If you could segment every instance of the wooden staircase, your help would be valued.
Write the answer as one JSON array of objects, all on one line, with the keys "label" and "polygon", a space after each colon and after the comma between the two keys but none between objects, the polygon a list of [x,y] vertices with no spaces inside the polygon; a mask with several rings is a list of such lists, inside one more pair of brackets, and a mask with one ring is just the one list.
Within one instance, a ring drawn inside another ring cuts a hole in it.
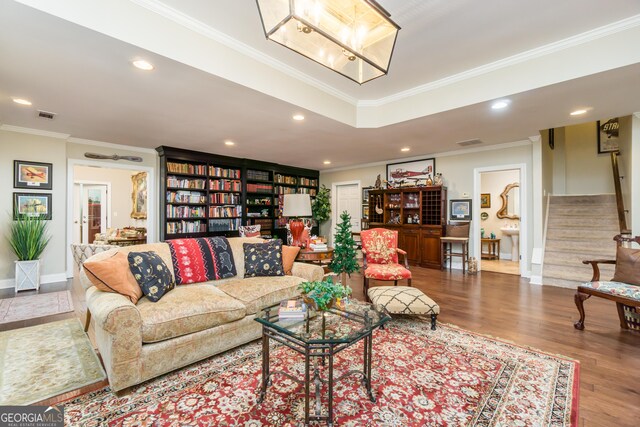
[{"label": "wooden staircase", "polygon": [[[546,228],[545,248],[543,266],[543,284],[576,289],[578,285],[591,279],[592,275],[592,266],[581,264],[584,259],[615,259],[616,247],[613,237],[620,233],[616,198],[615,194],[594,195],[549,196],[549,201]],[[613,275],[614,265],[602,265],[601,270],[601,278],[608,281]]]}]

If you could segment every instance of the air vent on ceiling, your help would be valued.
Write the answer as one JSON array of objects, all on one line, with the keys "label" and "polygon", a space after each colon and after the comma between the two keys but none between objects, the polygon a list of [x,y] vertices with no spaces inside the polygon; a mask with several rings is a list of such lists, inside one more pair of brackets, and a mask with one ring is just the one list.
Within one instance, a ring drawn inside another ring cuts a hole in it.
[{"label": "air vent on ceiling", "polygon": [[38,110],[38,117],[51,120],[55,117],[57,113],[44,111],[42,110]]},{"label": "air vent on ceiling", "polygon": [[474,145],[480,144],[483,142],[479,139],[471,139],[473,140],[469,140],[457,142],[457,144],[464,147]]}]

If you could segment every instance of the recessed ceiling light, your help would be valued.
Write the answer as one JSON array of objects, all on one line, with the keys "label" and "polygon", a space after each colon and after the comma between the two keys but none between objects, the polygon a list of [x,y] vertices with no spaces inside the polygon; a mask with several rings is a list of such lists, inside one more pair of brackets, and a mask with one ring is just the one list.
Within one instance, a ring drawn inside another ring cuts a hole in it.
[{"label": "recessed ceiling light", "polygon": [[402,152],[406,152],[410,151],[410,147],[403,147],[405,148],[401,148],[401,150]]},{"label": "recessed ceiling light", "polygon": [[134,62],[133,60],[133,65],[137,68],[142,70],[149,71],[154,69],[154,67],[152,64],[145,60],[135,60]]},{"label": "recessed ceiling light", "polygon": [[305,119],[304,115],[300,114],[296,114],[292,116],[293,120],[300,121],[304,120]]},{"label": "recessed ceiling light", "polygon": [[30,106],[33,104],[29,100],[21,98],[12,98],[15,103],[22,105]]},{"label": "recessed ceiling light", "polygon": [[224,145],[230,146],[234,146],[235,144],[235,142],[228,140],[224,142],[226,144]]},{"label": "recessed ceiling light", "polygon": [[580,110],[576,110],[570,113],[571,116],[575,116],[584,114],[588,111],[584,109],[578,109]]},{"label": "recessed ceiling light", "polygon": [[491,108],[495,110],[503,109],[509,106],[509,102],[505,100],[499,100],[501,101],[497,101],[492,104]]},{"label": "recessed ceiling light", "polygon": [[326,159],[323,163],[326,165],[332,164],[331,163],[331,161],[327,160]]}]

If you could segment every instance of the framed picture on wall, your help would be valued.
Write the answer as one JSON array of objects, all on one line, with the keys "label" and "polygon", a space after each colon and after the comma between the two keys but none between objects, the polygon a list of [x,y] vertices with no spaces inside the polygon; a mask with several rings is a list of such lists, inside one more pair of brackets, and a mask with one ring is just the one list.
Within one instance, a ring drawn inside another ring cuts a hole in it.
[{"label": "framed picture on wall", "polygon": [[132,207],[131,218],[138,219],[147,219],[147,172],[141,172],[131,177],[133,189],[132,192]]},{"label": "framed picture on wall", "polygon": [[481,208],[490,208],[491,206],[491,194],[489,193],[482,193],[480,197],[480,200]]},{"label": "framed picture on wall", "polygon": [[450,202],[450,220],[457,221],[471,221],[472,205],[472,199],[451,199]]},{"label": "framed picture on wall", "polygon": [[619,118],[613,118],[602,122],[598,120],[597,125],[598,152],[599,154],[619,151]]},{"label": "framed picture on wall", "polygon": [[14,160],[14,188],[25,189],[31,189],[52,190],[52,164],[48,163],[32,162],[28,161]]},{"label": "framed picture on wall", "polygon": [[51,194],[37,193],[17,193],[13,193],[13,205],[14,219],[18,219],[18,216],[23,215],[34,217],[40,217],[44,219],[51,220],[52,216],[51,202],[52,196]]},{"label": "framed picture on wall", "polygon": [[401,186],[416,185],[418,181],[425,180],[430,176],[433,180],[435,173],[435,158],[428,158],[430,159],[425,159],[413,161],[388,164],[386,165],[387,173],[387,181]]}]

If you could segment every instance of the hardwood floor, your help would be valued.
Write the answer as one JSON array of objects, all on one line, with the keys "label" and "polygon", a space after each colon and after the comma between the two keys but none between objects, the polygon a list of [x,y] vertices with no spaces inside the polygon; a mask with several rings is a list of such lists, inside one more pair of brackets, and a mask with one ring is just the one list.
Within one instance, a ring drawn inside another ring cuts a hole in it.
[{"label": "hardwood floor", "polygon": [[[529,346],[551,353],[561,354],[581,361],[580,375],[579,422],[580,427],[636,426],[640,417],[640,389],[639,385],[640,359],[640,333],[620,330],[614,303],[601,299],[591,298],[584,303],[587,315],[585,331],[574,330],[573,323],[579,317],[573,301],[573,290],[547,286],[529,285],[527,280],[517,276],[487,272],[472,276],[454,272],[425,269],[414,267],[413,271],[413,284],[439,303],[441,310],[440,321],[453,324],[468,330],[508,340],[520,345]],[[22,322],[18,325],[0,325],[0,329],[29,326],[76,315],[84,322],[84,294],[77,283],[70,281],[62,284],[44,286],[42,292],[73,289],[75,313]],[[361,275],[353,275],[349,281],[356,298],[363,299]],[[73,396],[76,392],[43,402],[43,404],[64,400]],[[80,390],[84,393],[101,385],[97,385]],[[2,291],[0,298],[13,296]],[[383,283],[373,281],[372,286]]]}]

